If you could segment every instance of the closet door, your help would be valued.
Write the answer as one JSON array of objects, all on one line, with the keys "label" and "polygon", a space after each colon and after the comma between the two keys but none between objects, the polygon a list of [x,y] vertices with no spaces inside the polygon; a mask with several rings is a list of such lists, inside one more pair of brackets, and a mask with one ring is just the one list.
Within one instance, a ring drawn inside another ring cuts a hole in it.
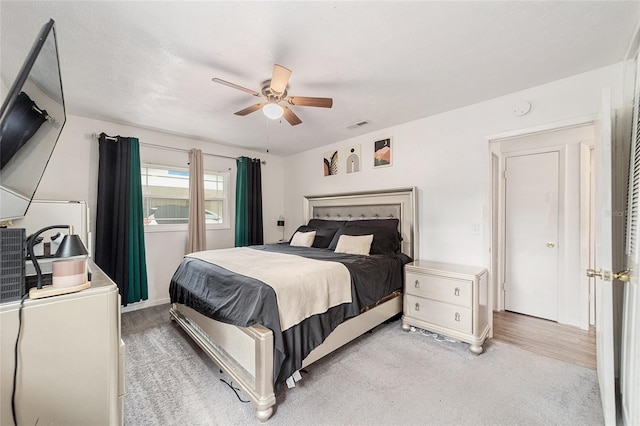
[{"label": "closet door", "polygon": [[621,348],[620,381],[623,423],[629,425],[640,424],[640,282],[639,273],[640,263],[640,229],[638,221],[639,217],[640,201],[640,124],[639,119],[640,100],[637,88],[634,110],[634,121],[629,174],[629,183],[627,229],[627,266],[630,271],[628,275],[629,281],[625,283]]},{"label": "closet door", "polygon": [[595,285],[596,293],[596,336],[597,370],[605,425],[616,425],[614,356],[614,328],[612,268],[613,264],[612,189],[612,115],[609,90],[604,90],[602,100],[600,119],[595,124],[594,146],[596,183],[595,194],[595,267],[587,271],[588,276],[597,276]]},{"label": "closet door", "polygon": [[559,188],[559,151],[552,151],[505,157],[505,309],[511,311],[556,321],[558,316],[558,270]]}]

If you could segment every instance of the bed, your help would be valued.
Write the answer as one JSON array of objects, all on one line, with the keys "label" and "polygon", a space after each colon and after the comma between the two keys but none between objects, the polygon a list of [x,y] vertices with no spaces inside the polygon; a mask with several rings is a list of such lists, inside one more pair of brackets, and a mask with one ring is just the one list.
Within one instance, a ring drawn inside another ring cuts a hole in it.
[{"label": "bed", "polygon": [[[185,256],[171,282],[171,317],[212,359],[247,396],[255,406],[257,419],[265,421],[272,415],[276,400],[275,394],[287,379],[291,381],[298,369],[304,368],[402,311],[402,266],[412,258],[417,258],[417,242],[416,187],[394,190],[304,197],[305,224],[295,232],[291,243],[200,252]],[[356,229],[365,230],[375,227],[370,256],[355,255],[348,249],[341,253],[353,241],[361,242],[370,236],[366,232],[348,232]],[[391,256],[379,235],[390,235],[388,230],[380,231],[380,224],[388,229],[391,222],[398,237],[396,254]],[[326,223],[339,227],[328,246],[315,247]],[[279,267],[293,271],[310,270],[309,274],[290,278],[291,283],[301,279],[306,285],[287,286],[285,275],[297,275],[278,272]],[[280,286],[289,289],[307,286],[304,291],[317,291],[311,298],[305,293],[291,295]],[[325,271],[325,265],[331,265],[328,278],[319,274],[318,263]],[[315,239],[312,248],[298,240],[310,237]],[[295,302],[303,299],[312,300],[309,305]],[[313,275],[318,281],[311,285],[309,280]],[[292,267],[283,260],[296,262]]]}]

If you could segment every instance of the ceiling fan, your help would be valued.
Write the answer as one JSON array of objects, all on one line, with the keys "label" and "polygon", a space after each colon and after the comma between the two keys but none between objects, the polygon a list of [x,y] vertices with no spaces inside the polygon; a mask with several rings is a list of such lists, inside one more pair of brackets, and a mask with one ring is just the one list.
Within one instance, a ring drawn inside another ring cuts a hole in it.
[{"label": "ceiling fan", "polygon": [[262,109],[266,116],[272,119],[277,119],[283,116],[292,126],[298,125],[302,122],[298,116],[286,105],[280,105],[281,102],[285,102],[291,105],[300,106],[331,108],[333,103],[332,98],[288,96],[287,90],[288,82],[292,71],[275,63],[271,79],[263,82],[260,93],[255,91],[235,84],[218,78],[213,78],[212,81],[221,84],[240,90],[257,97],[263,97],[265,101],[248,107],[234,113],[237,115],[244,116],[256,111]]}]

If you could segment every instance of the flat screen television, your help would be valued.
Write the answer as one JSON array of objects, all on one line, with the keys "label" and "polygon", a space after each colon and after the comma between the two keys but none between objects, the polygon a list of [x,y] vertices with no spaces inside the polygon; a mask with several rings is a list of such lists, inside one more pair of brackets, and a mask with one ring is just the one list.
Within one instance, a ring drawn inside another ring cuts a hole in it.
[{"label": "flat screen television", "polygon": [[66,117],[54,21],[50,20],[43,26],[25,60],[16,75],[11,65],[18,63],[25,56],[3,46],[0,58],[3,65],[0,75],[0,89],[4,99],[0,112],[0,221],[24,217],[31,202],[66,121]]}]

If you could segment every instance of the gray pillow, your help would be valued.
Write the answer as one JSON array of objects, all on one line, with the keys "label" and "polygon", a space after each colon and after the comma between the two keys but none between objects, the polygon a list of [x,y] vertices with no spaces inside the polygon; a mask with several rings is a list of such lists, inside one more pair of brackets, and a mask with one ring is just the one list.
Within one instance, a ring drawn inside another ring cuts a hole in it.
[{"label": "gray pillow", "polygon": [[317,231],[313,242],[312,247],[321,248],[327,248],[331,242],[333,237],[338,229],[339,228],[325,228],[313,226],[303,225],[296,230],[296,232],[304,232]]},{"label": "gray pillow", "polygon": [[328,248],[334,251],[341,235],[362,236],[372,234],[373,240],[369,254],[396,254],[401,252],[401,238],[397,228],[381,225],[379,223],[373,224],[355,223],[360,221],[350,221],[341,227],[335,234]]},{"label": "gray pillow", "polygon": [[307,225],[316,228],[324,228],[337,229],[348,221],[343,220],[339,220],[317,219],[310,219]]}]

